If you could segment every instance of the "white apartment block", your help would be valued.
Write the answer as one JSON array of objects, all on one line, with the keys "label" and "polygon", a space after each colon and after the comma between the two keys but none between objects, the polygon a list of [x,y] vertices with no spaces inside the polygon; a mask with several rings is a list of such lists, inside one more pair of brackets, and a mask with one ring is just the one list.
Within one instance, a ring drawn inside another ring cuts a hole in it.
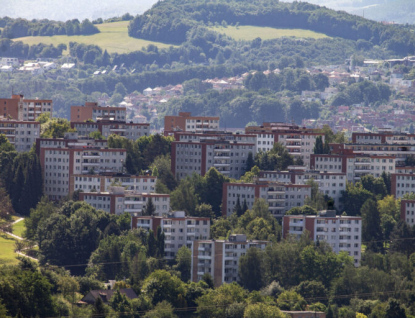
[{"label": "white apartment block", "polygon": [[143,136],[150,136],[150,124],[146,123],[129,123],[117,121],[100,120],[96,122],[71,122],[71,127],[75,129],[80,137],[81,136],[88,137],[92,132],[99,131],[104,138],[108,138],[112,134],[118,135],[126,138],[130,140],[135,140]]},{"label": "white apartment block", "polygon": [[415,226],[415,200],[401,200],[400,213],[400,218],[411,226]]},{"label": "white apartment block", "polygon": [[106,141],[84,140],[78,140],[76,133],[69,133],[62,139],[36,139],[36,151],[40,159],[44,181],[44,194],[53,200],[59,200],[69,195],[70,190],[74,188],[72,175],[108,172],[114,172],[121,173],[126,159],[126,149],[111,149],[105,148]]},{"label": "white apartment block", "polygon": [[313,241],[325,241],[332,249],[337,254],[342,251],[348,252],[346,253],[354,259],[355,266],[359,266],[361,258],[362,224],[362,217],[336,216],[335,211],[323,211],[317,216],[306,216],[296,215],[284,216],[283,221],[283,237],[285,238],[290,235],[297,237],[299,237],[306,231],[309,233],[310,237]]},{"label": "white apartment block", "polygon": [[109,213],[118,215],[126,212],[133,216],[138,216],[142,215],[144,209],[150,199],[151,199],[155,208],[154,216],[161,216],[168,213],[170,209],[170,196],[167,194],[142,193],[126,190],[122,187],[110,187],[109,192],[79,192],[79,200],[86,202],[95,208],[103,210]]},{"label": "white apartment block", "polygon": [[217,131],[219,130],[219,124],[220,118],[218,117],[191,116],[191,112],[180,112],[178,116],[165,116],[164,121],[164,131],[165,135],[171,134],[176,131],[198,132]]},{"label": "white apartment block", "polygon": [[257,136],[257,151],[268,151],[272,149],[275,143],[279,143],[286,147],[289,153],[295,158],[301,158],[306,166],[309,166],[310,162],[310,155],[313,154],[316,138],[321,135],[323,143],[325,139],[324,133],[318,130],[301,128],[296,125],[280,123],[263,123],[262,126],[245,127],[245,134],[253,134]]},{"label": "white apartment block", "polygon": [[151,230],[155,233],[157,233],[157,228],[160,227],[164,233],[165,237],[165,259],[174,259],[178,251],[183,245],[190,249],[191,249],[193,240],[206,240],[210,238],[210,218],[194,217],[186,216],[184,211],[176,211],[163,217],[145,216],[132,217],[132,228],[135,229],[142,228],[147,230]]},{"label": "white apartment block", "polygon": [[18,58],[16,58],[4,57],[0,59],[0,65],[7,66],[17,66],[19,65],[19,61]]},{"label": "white apartment block", "polygon": [[325,154],[311,155],[310,167],[315,170],[328,172],[345,173],[348,181],[354,182],[359,181],[361,177],[370,174],[377,178],[381,176],[383,172],[388,173],[395,173],[396,169],[396,157],[383,155],[382,154],[370,156],[371,155],[353,154],[351,151],[347,154]]},{"label": "white apartment block", "polygon": [[246,161],[250,152],[254,156],[256,152],[256,138],[253,136],[230,134],[225,133],[219,134],[202,134],[180,133],[175,133],[175,139],[177,140],[172,142],[172,149],[171,166],[173,174],[180,180],[195,173],[204,176],[211,167],[215,168],[221,173],[232,178],[238,179],[245,173]]},{"label": "white apartment block", "polygon": [[340,209],[342,208],[342,204],[340,203],[340,199],[342,196],[342,191],[346,190],[347,179],[345,173],[328,172],[324,172],[313,170],[307,170],[274,171],[261,171],[259,177],[259,181],[278,182],[289,182],[295,185],[305,185],[312,179],[318,184],[320,192],[333,198],[335,206]]},{"label": "white apartment block", "polygon": [[240,257],[246,254],[249,248],[257,248],[264,250],[269,241],[263,241],[247,240],[246,235],[242,234],[234,234],[229,236],[229,240],[205,240],[193,241],[191,249],[192,253],[191,270],[191,281],[196,282],[200,281],[203,275],[207,273],[210,274],[213,279],[216,288],[224,283],[238,282],[239,278],[238,272],[239,266],[239,261]]},{"label": "white apartment block", "polygon": [[78,190],[85,192],[94,192],[92,191],[101,192],[107,192],[111,186],[118,185],[122,186],[124,189],[142,193],[155,193],[155,185],[158,177],[148,176],[140,176],[124,174],[110,173],[102,173],[100,174],[76,174],[71,177],[72,179],[73,189],[69,189],[71,193]]},{"label": "white apartment block", "polygon": [[287,211],[294,207],[298,207],[303,206],[306,198],[311,196],[311,186],[307,185],[287,184],[276,182],[259,181],[254,183],[225,183],[223,186],[222,211],[222,216],[230,216],[233,212],[238,199],[238,197],[241,205],[242,206],[245,199],[249,209],[251,209],[256,200],[260,198],[264,199],[268,203],[270,213],[277,218],[281,218],[285,213]]},{"label": "white apartment block", "polygon": [[414,175],[412,171],[411,173],[396,173],[391,175],[391,189],[392,195],[394,195],[396,199],[401,198],[406,194],[411,194],[415,192],[415,173]]},{"label": "white apartment block", "polygon": [[0,120],[0,134],[4,134],[8,139],[10,143],[14,145],[16,151],[20,152],[29,151],[35,143],[36,139],[40,137],[40,123],[36,122],[23,121],[7,120]]}]

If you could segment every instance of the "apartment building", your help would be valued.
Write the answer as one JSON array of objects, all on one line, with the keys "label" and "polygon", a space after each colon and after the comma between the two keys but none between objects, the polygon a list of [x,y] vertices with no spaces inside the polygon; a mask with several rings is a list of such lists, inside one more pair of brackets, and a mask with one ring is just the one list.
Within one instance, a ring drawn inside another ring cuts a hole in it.
[{"label": "apartment building", "polygon": [[192,116],[190,112],[179,112],[179,116],[165,116],[164,121],[164,132],[165,136],[170,135],[175,131],[198,132],[218,131],[220,118],[218,117]]},{"label": "apartment building", "polygon": [[305,199],[311,195],[311,186],[307,185],[292,184],[277,182],[261,181],[257,181],[253,183],[225,183],[223,186],[222,209],[222,216],[230,216],[233,212],[238,199],[239,198],[241,206],[245,200],[250,210],[257,199],[261,198],[267,201],[270,213],[275,217],[280,218],[289,210],[294,207],[298,207],[304,205]]},{"label": "apartment building", "polygon": [[290,235],[299,237],[306,231],[309,233],[310,237],[313,241],[324,241],[328,243],[336,254],[342,251],[348,252],[349,256],[353,257],[355,266],[360,265],[361,255],[362,225],[362,221],[361,217],[342,216],[336,216],[336,211],[322,211],[316,216],[312,216],[292,215],[283,217],[283,237],[285,238]]},{"label": "apartment building", "polygon": [[414,175],[412,171],[411,173],[396,173],[391,175],[391,191],[392,195],[394,195],[396,199],[401,198],[406,194],[411,194],[415,192],[415,173]]},{"label": "apartment building", "polygon": [[104,172],[99,174],[76,174],[72,175],[70,184],[74,186],[70,190],[71,195],[75,191],[79,190],[85,192],[104,192],[109,191],[110,186],[118,185],[122,186],[124,189],[143,193],[154,193],[157,177],[144,175],[144,176],[119,173],[106,173]]},{"label": "apartment building", "polygon": [[411,226],[415,226],[415,200],[401,200],[400,213],[400,218]]},{"label": "apartment building", "polygon": [[289,182],[295,185],[306,185],[312,179],[318,184],[320,192],[333,198],[335,206],[339,209],[343,209],[340,200],[342,196],[342,191],[345,191],[347,182],[346,174],[341,172],[324,172],[315,170],[295,169],[296,170],[280,171],[261,171],[259,175],[259,181],[280,182]]},{"label": "apartment building", "polygon": [[86,202],[95,208],[103,210],[109,213],[118,215],[126,212],[134,216],[142,216],[143,210],[146,206],[147,202],[151,199],[155,208],[154,216],[161,216],[169,212],[170,208],[170,196],[167,194],[143,193],[127,190],[122,187],[113,186],[109,188],[109,192],[79,192],[79,200]]},{"label": "apartment building", "polygon": [[43,113],[48,112],[52,115],[53,109],[53,104],[52,100],[29,99],[25,99],[23,95],[13,94],[10,99],[0,99],[0,116],[20,121],[36,121],[37,117]]},{"label": "apartment building", "polygon": [[79,139],[76,133],[66,133],[65,138],[55,139],[45,139],[41,138],[36,140],[36,151],[40,159],[44,181],[44,194],[53,200],[59,200],[69,195],[70,189],[74,189],[74,183],[73,175],[107,172],[111,172],[122,173],[126,157],[126,149],[110,149],[106,148],[106,141],[99,141],[88,139]]},{"label": "apartment building", "polygon": [[16,151],[20,152],[29,151],[36,141],[36,138],[40,138],[40,122],[24,121],[10,120],[4,119],[0,119],[0,134],[4,134],[10,142],[15,147]]},{"label": "apartment building", "polygon": [[213,279],[215,287],[218,287],[224,283],[229,283],[239,281],[238,271],[239,267],[239,260],[242,255],[245,255],[248,249],[255,247],[263,250],[269,242],[265,241],[247,240],[246,235],[242,234],[234,234],[229,236],[229,240],[201,240],[193,241],[191,249],[192,253],[191,270],[191,281],[196,282],[200,281],[203,275],[207,273],[210,274]]},{"label": "apartment building", "polygon": [[95,102],[85,102],[85,106],[71,106],[71,122],[84,122],[88,120],[91,120],[95,122],[99,119],[110,119],[115,121],[119,121],[126,122],[126,107],[120,107],[100,106]]},{"label": "apartment building", "polygon": [[71,122],[71,128],[76,129],[79,136],[88,137],[92,132],[99,131],[104,138],[108,138],[111,134],[115,134],[124,137],[131,140],[135,140],[141,137],[150,135],[150,124],[146,123],[128,123],[121,121],[101,120],[97,120],[97,122]]},{"label": "apartment building", "polygon": [[313,154],[316,138],[321,135],[323,143],[325,137],[321,130],[301,128],[298,126],[293,124],[277,123],[263,123],[263,126],[251,126],[245,128],[245,133],[257,135],[257,151],[268,151],[272,149],[274,144],[278,142],[287,148],[288,152],[295,158],[301,158],[306,166],[309,166],[310,162],[310,155]]},{"label": "apartment building", "polygon": [[210,218],[194,217],[186,216],[184,211],[176,211],[160,217],[150,216],[140,216],[132,218],[132,228],[135,229],[142,228],[147,230],[151,230],[156,233],[159,226],[165,234],[165,259],[174,259],[179,249],[183,246],[185,246],[191,249],[193,240],[206,240],[210,238]]},{"label": "apartment building", "polygon": [[353,154],[351,152],[348,154],[321,154],[311,155],[310,166],[315,170],[335,172],[341,172],[346,174],[348,180],[354,182],[359,181],[361,177],[370,174],[376,178],[381,176],[383,172],[390,173],[395,173],[396,169],[396,157],[392,156],[379,155],[373,156],[362,154]]},{"label": "apartment building", "polygon": [[411,134],[398,132],[394,132],[388,129],[380,129],[378,133],[360,133],[356,132],[352,133],[352,143],[359,144],[404,144],[404,145],[408,144],[415,145],[415,134]]},{"label": "apartment building", "polygon": [[211,167],[215,168],[221,173],[232,178],[238,179],[245,173],[246,163],[249,153],[256,154],[256,137],[251,135],[241,135],[221,132],[207,134],[191,133],[174,133],[175,141],[172,142],[171,165],[172,172],[179,180],[195,173],[204,176]]}]

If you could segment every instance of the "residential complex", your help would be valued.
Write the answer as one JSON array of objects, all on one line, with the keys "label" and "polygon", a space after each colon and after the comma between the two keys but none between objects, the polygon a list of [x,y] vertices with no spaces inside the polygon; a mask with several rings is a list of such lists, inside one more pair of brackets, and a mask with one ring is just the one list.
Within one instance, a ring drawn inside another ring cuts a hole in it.
[{"label": "residential complex", "polygon": [[48,112],[52,115],[53,109],[53,104],[52,100],[29,99],[25,99],[23,95],[12,94],[12,98],[8,99],[0,99],[0,116],[5,118],[12,119],[20,121],[36,121],[37,117],[43,113]]},{"label": "residential complex", "polygon": [[121,121],[126,122],[126,107],[120,107],[100,106],[95,102],[85,102],[85,106],[71,106],[71,117],[70,115],[71,122],[82,122],[86,121],[91,120],[95,122],[99,119],[110,119],[116,121]]},{"label": "residential complex", "polygon": [[29,151],[36,141],[36,139],[40,137],[40,123],[31,121],[22,121],[12,120],[0,119],[0,134],[4,134],[10,142],[10,143],[14,145],[15,149],[19,152]]},{"label": "residential complex", "polygon": [[321,211],[318,216],[312,215],[313,216],[292,215],[283,217],[283,237],[285,238],[291,235],[299,238],[306,230],[313,241],[326,242],[333,250],[336,253],[343,251],[347,252],[349,256],[353,257],[356,266],[360,265],[361,255],[362,229],[362,217],[341,216],[337,216],[335,211]]},{"label": "residential complex", "polygon": [[281,123],[263,123],[263,126],[251,126],[245,128],[245,134],[253,134],[257,136],[257,151],[268,151],[272,149],[274,144],[278,142],[287,148],[288,152],[296,158],[301,158],[306,166],[309,166],[310,160],[310,155],[313,154],[316,138],[321,135],[323,143],[325,139],[324,134],[321,130],[301,128],[297,125]]},{"label": "residential complex", "polygon": [[176,140],[172,142],[171,159],[171,169],[176,178],[180,180],[195,173],[204,176],[208,170],[212,167],[216,168],[221,173],[232,178],[238,179],[245,173],[246,163],[249,153],[255,156],[256,150],[256,140],[255,136],[234,134],[224,132],[194,133],[179,132],[174,134]]},{"label": "residential complex", "polygon": [[138,216],[132,218],[132,229],[142,228],[147,230],[151,230],[156,233],[159,226],[165,235],[165,259],[174,259],[178,250],[183,246],[190,248],[192,247],[192,242],[196,240],[206,240],[210,238],[210,219],[203,217],[194,217],[186,216],[184,211],[175,211],[177,212],[170,213],[165,216]]},{"label": "residential complex", "polygon": [[124,189],[123,187],[115,186],[111,186],[107,192],[79,192],[79,200],[86,202],[95,208],[103,210],[111,214],[121,214],[125,212],[129,213],[132,216],[139,216],[143,214],[143,210],[146,206],[149,200],[152,200],[155,209],[154,214],[156,216],[161,216],[169,212],[170,208],[170,196],[167,194],[143,193]]},{"label": "residential complex", "polygon": [[71,181],[70,183],[73,187],[69,189],[71,195],[74,191],[93,192],[109,191],[109,188],[116,185],[122,186],[124,189],[144,193],[154,193],[157,177],[149,176],[145,175],[141,176],[109,172],[105,172],[97,174],[75,174],[71,176]]},{"label": "residential complex", "polygon": [[302,185],[277,182],[259,181],[252,183],[226,183],[223,185],[222,208],[222,216],[229,216],[233,213],[239,197],[239,199],[241,206],[245,200],[246,201],[248,208],[251,209],[256,200],[260,198],[264,199],[268,203],[270,213],[275,217],[280,218],[284,216],[285,212],[294,207],[299,207],[303,205],[306,198],[311,196],[311,185]]},{"label": "residential complex", "polygon": [[415,200],[401,200],[400,213],[400,218],[411,226],[415,226]]},{"label": "residential complex", "polygon": [[88,139],[79,139],[76,133],[67,133],[63,139],[45,139],[41,138],[36,140],[36,151],[40,159],[44,181],[44,194],[53,200],[59,200],[69,195],[70,189],[74,189],[74,183],[73,175],[86,174],[105,172],[115,172],[122,173],[126,157],[126,149],[110,149],[106,148],[106,141],[100,141]]},{"label": "residential complex", "polygon": [[239,260],[241,256],[245,255],[249,248],[258,248],[263,250],[269,242],[265,241],[247,240],[246,235],[242,234],[234,234],[229,236],[229,240],[201,240],[193,241],[191,249],[192,254],[191,261],[191,281],[196,282],[200,281],[203,275],[207,273],[210,274],[213,279],[215,287],[217,287],[225,283],[235,282],[239,280],[238,272],[239,266]]},{"label": "residential complex", "polygon": [[150,136],[150,124],[146,123],[127,123],[124,121],[119,121],[111,120],[105,119],[107,120],[98,120],[95,122],[88,121],[82,122],[71,122],[71,128],[75,129],[80,137],[82,136],[87,137],[93,132],[99,131],[104,138],[106,139],[112,134],[124,137],[131,140],[135,140],[143,136]]},{"label": "residential complex", "polygon": [[191,112],[179,112],[179,116],[165,116],[164,121],[164,133],[166,136],[171,134],[176,131],[197,132],[219,131],[219,117],[213,117],[191,116]]}]

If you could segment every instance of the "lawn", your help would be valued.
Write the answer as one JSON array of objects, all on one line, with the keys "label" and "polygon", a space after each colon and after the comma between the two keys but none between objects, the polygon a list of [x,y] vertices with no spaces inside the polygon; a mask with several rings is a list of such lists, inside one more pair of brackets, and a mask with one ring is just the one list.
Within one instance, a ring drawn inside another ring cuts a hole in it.
[{"label": "lawn", "polygon": [[[87,44],[93,44],[105,49],[110,53],[126,53],[139,50],[143,47],[147,47],[149,44],[153,44],[160,48],[166,48],[172,46],[168,44],[129,37],[128,32],[128,27],[129,21],[120,21],[122,22],[105,23],[96,25],[100,31],[100,33],[87,36],[67,36],[63,35],[53,36],[31,36],[13,39],[15,41],[21,41],[27,44],[31,45],[40,43],[57,45],[63,43],[69,47],[69,42],[75,42]],[[63,54],[69,54],[68,49]]]},{"label": "lawn", "polygon": [[267,40],[284,37],[312,38],[315,39],[327,38],[328,36],[322,33],[318,33],[313,31],[301,29],[280,29],[268,27],[246,26],[230,26],[224,27],[221,26],[217,27],[211,27],[210,29],[217,32],[222,33],[236,40],[242,40],[251,41],[254,39],[259,37],[263,40]]},{"label": "lawn", "polygon": [[24,220],[21,221],[13,225],[13,234],[17,235],[18,236],[23,237],[23,233],[25,230],[25,224]]},{"label": "lawn", "polygon": [[0,235],[0,265],[13,265],[18,263],[18,261],[16,258],[17,254],[14,253],[15,245],[15,240],[2,233]]}]

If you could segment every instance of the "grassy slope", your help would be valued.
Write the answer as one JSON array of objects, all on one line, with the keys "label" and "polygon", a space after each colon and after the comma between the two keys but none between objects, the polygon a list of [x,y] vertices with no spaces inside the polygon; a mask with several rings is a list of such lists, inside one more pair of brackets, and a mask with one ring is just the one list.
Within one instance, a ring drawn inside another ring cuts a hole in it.
[{"label": "grassy slope", "polygon": [[17,254],[14,253],[15,245],[15,240],[12,238],[2,233],[1,235],[0,233],[0,265],[5,265],[3,264],[11,265],[16,264],[19,262],[16,258]]},{"label": "grassy slope", "polygon": [[13,234],[17,235],[18,236],[22,237],[23,233],[25,230],[25,224],[24,220],[21,221],[13,225]]},{"label": "grassy slope", "polygon": [[228,26],[225,28],[221,26],[219,27],[213,27],[209,29],[217,32],[226,34],[227,36],[231,37],[236,40],[245,40],[250,41],[258,37],[259,37],[263,40],[268,40],[283,37],[290,37],[292,36],[302,38],[312,38],[317,39],[329,37],[327,35],[307,30],[299,29],[279,29],[268,27],[246,26]]},{"label": "grassy slope", "polygon": [[41,36],[16,38],[14,41],[22,41],[27,44],[31,45],[41,43],[57,45],[63,43],[65,43],[69,48],[69,42],[75,42],[89,44],[93,44],[105,49],[110,53],[126,53],[139,50],[143,47],[147,47],[149,44],[153,44],[160,48],[165,48],[172,45],[162,43],[133,38],[128,36],[128,25],[129,21],[121,21],[123,22],[105,23],[96,26],[100,29],[101,33],[88,36]]}]

